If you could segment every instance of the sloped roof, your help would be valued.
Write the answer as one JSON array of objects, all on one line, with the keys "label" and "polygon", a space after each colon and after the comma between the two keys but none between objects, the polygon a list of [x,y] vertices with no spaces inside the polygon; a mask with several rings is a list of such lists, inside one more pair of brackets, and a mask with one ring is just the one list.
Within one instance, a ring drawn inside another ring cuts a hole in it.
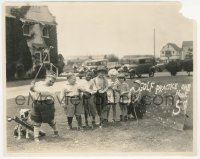
[{"label": "sloped roof", "polygon": [[178,47],[175,43],[169,43],[166,45],[170,45],[177,51],[181,51],[182,49]]},{"label": "sloped roof", "polygon": [[182,45],[182,49],[184,47],[189,47],[187,46],[192,47],[193,47],[193,41],[183,41]]},{"label": "sloped roof", "polygon": [[[20,19],[22,21],[37,23],[41,22],[42,23],[49,25],[55,25],[57,24],[55,20],[55,16],[53,16],[51,12],[49,10],[47,6],[6,6],[6,17],[9,17],[16,18],[17,15]],[[38,12],[36,11],[34,11],[36,7],[40,9],[42,10]]]}]

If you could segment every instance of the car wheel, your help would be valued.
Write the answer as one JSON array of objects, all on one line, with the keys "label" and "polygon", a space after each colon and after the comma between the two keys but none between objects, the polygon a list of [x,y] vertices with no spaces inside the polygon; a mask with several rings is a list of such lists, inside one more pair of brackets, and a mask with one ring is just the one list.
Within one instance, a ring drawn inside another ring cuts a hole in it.
[{"label": "car wheel", "polygon": [[131,79],[135,78],[135,72],[130,72],[130,77]]},{"label": "car wheel", "polygon": [[150,70],[149,75],[149,77],[154,77],[154,71],[152,70]]},{"label": "car wheel", "polygon": [[83,79],[81,78],[83,77],[79,76],[80,79]]},{"label": "car wheel", "polygon": [[162,72],[162,69],[158,67],[156,69],[157,72]]}]

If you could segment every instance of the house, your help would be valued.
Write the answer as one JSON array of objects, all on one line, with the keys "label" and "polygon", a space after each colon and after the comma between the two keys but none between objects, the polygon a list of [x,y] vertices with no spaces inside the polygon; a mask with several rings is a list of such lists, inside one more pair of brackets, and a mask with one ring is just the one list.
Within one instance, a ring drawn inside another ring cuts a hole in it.
[{"label": "house", "polygon": [[182,46],[182,54],[181,59],[184,60],[186,58],[192,58],[193,56],[193,41],[183,41]]},{"label": "house", "polygon": [[163,47],[160,52],[160,59],[163,60],[174,60],[181,59],[181,57],[182,49],[177,46],[176,44],[172,43],[168,43],[164,46]]},{"label": "house", "polygon": [[31,77],[33,72],[37,72],[36,68],[39,68],[43,61],[46,67],[48,65],[50,70],[57,72],[58,55],[57,44],[57,33],[56,29],[57,24],[54,16],[49,11],[47,6],[6,6],[6,59],[7,79],[15,79],[21,76],[27,76]]}]

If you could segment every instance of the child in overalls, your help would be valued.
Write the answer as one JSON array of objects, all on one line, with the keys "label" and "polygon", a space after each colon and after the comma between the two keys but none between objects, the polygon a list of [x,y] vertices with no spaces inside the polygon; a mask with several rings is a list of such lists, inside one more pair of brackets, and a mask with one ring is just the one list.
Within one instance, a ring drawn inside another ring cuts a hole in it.
[{"label": "child in overalls", "polygon": [[113,117],[112,122],[115,122],[116,120],[116,107],[119,102],[119,93],[120,89],[119,91],[120,83],[118,79],[117,78],[118,72],[116,69],[113,69],[109,70],[108,74],[110,78],[108,81],[108,83],[109,87],[107,91],[108,107],[108,111],[104,113],[108,113],[104,115],[107,116],[107,121],[109,118],[110,109],[112,106]]},{"label": "child in overalls", "polygon": [[67,129],[72,129],[72,124],[73,118],[75,115],[78,124],[77,129],[78,130],[83,130],[82,125],[82,121],[81,114],[83,114],[83,109],[82,100],[80,94],[82,90],[81,86],[76,83],[76,77],[73,73],[69,73],[67,77],[67,84],[66,84],[61,92],[60,97],[62,101],[62,104],[64,101],[64,110],[66,114],[68,123]]},{"label": "child in overalls", "polygon": [[91,122],[90,126],[93,128],[95,124],[96,108],[94,100],[94,95],[96,92],[97,91],[93,89],[92,86],[91,80],[93,76],[93,73],[91,72],[87,72],[86,75],[85,79],[86,79],[83,85],[83,102],[84,110],[85,120],[85,124],[88,128],[89,124],[88,121],[88,116],[91,116],[92,118],[92,124]]},{"label": "child in overalls", "polygon": [[107,120],[107,114],[106,116],[108,110],[107,105],[107,94],[106,92],[108,88],[108,81],[105,75],[106,75],[107,69],[103,66],[98,66],[97,71],[97,77],[93,78],[92,80],[91,87],[95,90],[96,90],[95,96],[95,100],[94,101],[96,105],[96,109],[99,117],[100,119],[100,129],[101,127],[103,122],[104,124]]},{"label": "child in overalls", "polygon": [[137,113],[137,109],[140,107],[138,107],[140,103],[141,97],[141,89],[140,91],[141,82],[140,80],[136,80],[133,82],[133,86],[130,90],[128,95],[129,99],[129,103],[130,103],[128,107],[128,119],[131,119],[131,114],[133,117],[133,119],[137,119],[138,118]]},{"label": "child in overalls", "polygon": [[120,121],[127,121],[127,109],[129,102],[128,94],[129,92],[129,86],[126,82],[125,74],[121,73],[118,75],[118,79],[120,83],[119,92],[120,95],[119,104],[121,110]]},{"label": "child in overalls", "polygon": [[30,112],[31,116],[30,117],[33,122],[34,128],[34,140],[37,142],[39,142],[39,134],[40,128],[42,123],[47,123],[51,126],[54,131],[54,135],[58,135],[58,131],[56,126],[56,122],[54,120],[55,109],[54,104],[55,91],[54,90],[52,87],[54,83],[56,80],[56,75],[50,72],[46,75],[46,77],[45,81],[42,81],[38,82],[32,81],[31,85],[30,90],[33,94],[34,101],[32,105],[31,114]]}]

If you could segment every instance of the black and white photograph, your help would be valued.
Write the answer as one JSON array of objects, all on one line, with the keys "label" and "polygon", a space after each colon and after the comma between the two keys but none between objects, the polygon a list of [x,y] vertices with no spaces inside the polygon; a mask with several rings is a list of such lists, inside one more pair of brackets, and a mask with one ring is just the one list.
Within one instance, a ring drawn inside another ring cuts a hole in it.
[{"label": "black and white photograph", "polygon": [[5,154],[15,156],[32,154],[37,155],[92,155],[165,155],[194,156],[197,152],[197,134],[196,71],[196,31],[196,21],[183,15],[180,11],[182,7],[181,2],[172,1],[142,2],[54,2],[34,2],[6,2],[2,5],[3,9],[3,27],[4,31],[3,42],[5,48],[3,52],[5,87],[3,120],[4,124],[4,140]]}]

